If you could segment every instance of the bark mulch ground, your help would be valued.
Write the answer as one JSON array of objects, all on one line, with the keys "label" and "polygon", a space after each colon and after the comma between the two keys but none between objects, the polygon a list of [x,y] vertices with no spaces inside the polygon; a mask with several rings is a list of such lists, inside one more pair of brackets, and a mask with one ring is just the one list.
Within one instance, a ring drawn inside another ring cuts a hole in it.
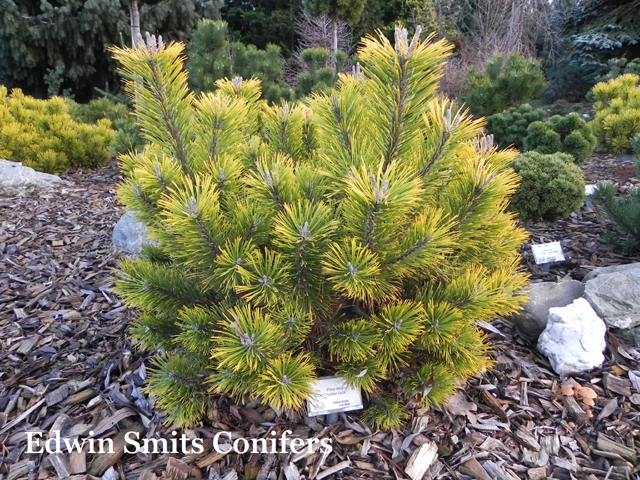
[{"label": "bark mulch ground", "polygon": [[[175,438],[142,389],[150,359],[137,352],[126,336],[131,315],[112,291],[111,271],[120,256],[111,244],[111,231],[121,212],[113,192],[120,177],[114,162],[98,170],[78,170],[62,176],[69,183],[57,191],[20,198],[0,198],[0,479],[99,478],[108,479],[203,478],[212,480],[253,479],[420,479],[420,467],[429,467],[423,478],[497,480],[558,478],[615,480],[637,478],[640,425],[640,353],[608,334],[607,362],[597,371],[558,378],[532,343],[518,336],[508,320],[496,320],[490,337],[494,345],[495,368],[467,382],[443,409],[413,411],[413,417],[405,428],[388,434],[370,431],[354,414],[341,415],[337,423],[327,426],[322,418],[278,417],[274,411],[258,404],[236,405],[228,397],[219,397],[200,426],[176,434],[204,440],[204,451],[199,454],[124,454],[123,439],[127,431],[158,438]],[[595,267],[640,260],[598,243],[601,233],[612,227],[592,209],[584,208],[569,219],[552,225],[536,224],[531,229],[533,242],[562,241],[569,261],[554,266],[549,274],[534,273],[534,280],[552,280],[569,276],[579,278]],[[279,436],[287,428],[300,438],[330,438],[333,453],[314,452],[240,455],[214,452],[212,438],[219,430],[248,438]],[[68,439],[87,436],[90,430],[96,439],[112,438],[115,453],[28,453],[28,432],[46,439],[55,432]],[[638,182],[628,168],[613,157],[598,156],[584,166],[588,179],[615,179],[623,189]],[[531,264],[530,249],[524,248],[524,262]]]}]

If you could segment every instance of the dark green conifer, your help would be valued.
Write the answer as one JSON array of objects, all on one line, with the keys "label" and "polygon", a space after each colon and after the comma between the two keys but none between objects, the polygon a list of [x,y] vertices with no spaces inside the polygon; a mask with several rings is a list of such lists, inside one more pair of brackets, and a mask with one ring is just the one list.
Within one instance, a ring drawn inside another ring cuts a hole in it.
[{"label": "dark green conifer", "polygon": [[[59,0],[50,2],[37,0],[1,0],[0,5],[0,84],[10,88],[20,88],[26,93],[41,98],[62,94],[75,95],[76,100],[87,101],[95,95],[94,86],[109,92],[119,86],[114,64],[106,48],[111,45],[131,45],[131,31],[129,19],[129,0]],[[140,7],[140,21],[144,30],[163,35],[165,39],[186,40],[201,17],[219,18],[220,0],[138,0]]]},{"label": "dark green conifer", "polygon": [[281,55],[280,49],[277,45],[268,44],[264,50],[257,48],[253,45],[246,45],[240,42],[230,42],[228,38],[228,27],[226,22],[205,19],[200,22],[192,40],[189,45],[189,59],[187,65],[189,72],[190,82],[195,91],[214,91],[217,79],[238,77],[246,79],[255,77],[261,81],[262,91],[262,97],[271,102],[291,99],[293,93],[285,84],[283,78],[284,61]]}]

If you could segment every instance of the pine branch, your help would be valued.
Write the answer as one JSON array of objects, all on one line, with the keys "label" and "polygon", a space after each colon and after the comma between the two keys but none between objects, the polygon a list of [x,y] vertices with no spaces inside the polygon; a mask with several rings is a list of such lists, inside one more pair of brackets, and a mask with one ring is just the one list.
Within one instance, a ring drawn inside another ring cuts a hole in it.
[{"label": "pine branch", "polygon": [[154,163],[155,175],[155,176],[161,188],[163,193],[168,193],[168,185],[164,177],[161,172],[159,164],[156,162]]},{"label": "pine branch", "polygon": [[169,134],[169,139],[172,145],[173,149],[185,175],[192,175],[189,166],[188,159],[184,150],[183,140],[180,131],[177,126],[173,109],[168,100],[166,93],[164,84],[161,78],[159,67],[151,55],[148,60],[148,67],[152,74],[151,78],[146,79],[153,89],[152,91],[157,103],[161,110],[160,117],[164,124],[166,132]]},{"label": "pine branch", "polygon": [[213,237],[209,228],[200,215],[196,213],[193,217],[193,220],[206,244],[211,254],[212,259],[215,260],[220,253],[220,249],[217,243]]},{"label": "pine branch", "polygon": [[386,139],[386,149],[384,156],[383,169],[389,166],[392,161],[396,158],[399,150],[401,135],[405,121],[405,109],[408,93],[407,89],[408,85],[408,80],[412,73],[407,67],[407,59],[401,55],[398,55],[398,63],[399,67],[398,76],[398,83],[393,85],[394,96],[392,110],[390,114],[390,124],[389,133]]},{"label": "pine branch", "polygon": [[338,138],[340,142],[344,147],[351,162],[354,161],[352,146],[351,141],[343,114],[339,102],[339,98],[336,94],[330,97],[330,102],[335,122],[336,122]]},{"label": "pine branch", "polygon": [[423,177],[428,176],[431,171],[441,158],[446,150],[447,144],[450,138],[448,132],[445,131],[436,144],[434,150],[428,163],[419,171],[419,175]]},{"label": "pine branch", "polygon": [[258,373],[270,360],[275,358],[282,347],[280,341],[282,336],[279,327],[271,322],[270,316],[263,314],[262,309],[247,307],[235,307],[227,313],[227,320],[223,328],[217,332],[213,339],[216,346],[210,354],[217,360],[219,369],[229,368],[235,372]]},{"label": "pine branch", "polygon": [[307,252],[308,246],[307,242],[301,241],[296,250],[295,261],[297,278],[295,288],[303,292],[308,292],[310,284],[309,280],[310,272],[306,266],[308,257]]},{"label": "pine branch", "polygon": [[466,206],[462,208],[456,219],[458,226],[453,228],[461,228],[467,218],[474,210],[478,205],[489,184],[494,180],[494,174],[490,174],[483,184],[479,186],[476,185],[468,201]]},{"label": "pine branch", "polygon": [[257,219],[254,219],[247,228],[242,238],[243,242],[248,243],[253,237],[257,229],[259,223]]},{"label": "pine branch", "polygon": [[311,158],[313,156],[315,148],[314,142],[313,131],[312,130],[308,110],[305,113],[305,122],[302,133],[303,139],[303,143],[305,147],[306,153],[308,158]]},{"label": "pine branch", "polygon": [[156,357],[150,370],[149,387],[149,392],[156,397],[157,403],[166,413],[169,420],[180,427],[184,427],[192,425],[203,416],[207,409],[211,404],[211,397],[206,394],[206,388],[203,381],[207,374],[206,371],[207,355],[187,355],[169,354],[164,357]]},{"label": "pine branch", "polygon": [[157,284],[153,284],[149,281],[145,281],[142,291],[144,291],[153,294],[159,294],[165,297],[179,302],[186,306],[203,305],[210,304],[210,301],[203,301],[200,297],[166,287]]},{"label": "pine branch", "polygon": [[119,292],[127,303],[148,312],[160,311],[164,314],[169,315],[178,311],[185,306],[212,304],[215,299],[203,295],[197,285],[184,272],[170,266],[139,260],[135,261],[125,261],[120,264],[120,270],[116,282]]},{"label": "pine branch", "polygon": [[283,209],[285,204],[284,200],[279,190],[278,181],[276,172],[271,172],[267,170],[262,176],[274,201],[279,209]]},{"label": "pine branch", "polygon": [[[137,184],[131,187],[131,191],[135,196],[141,203],[145,207],[151,211],[151,216],[159,216],[160,211],[157,206],[157,204],[151,199],[152,198],[143,191],[139,183]],[[140,210],[146,210],[144,208]]]},{"label": "pine branch", "polygon": [[375,235],[377,218],[380,211],[380,203],[376,203],[367,210],[366,218],[364,226],[364,230],[363,235],[364,244],[371,252],[375,252]]},{"label": "pine branch", "polygon": [[405,262],[413,256],[418,254],[426,248],[432,241],[432,235],[427,235],[422,241],[418,242],[415,246],[401,254],[400,256],[390,261],[386,262],[387,266],[393,266]]},{"label": "pine branch", "polygon": [[137,113],[142,123],[142,131],[148,136],[149,140],[167,148],[178,162],[184,174],[190,177],[191,173],[184,136],[189,127],[186,120],[178,117],[187,115],[191,108],[192,95],[188,92],[185,72],[181,70],[185,59],[181,56],[184,46],[179,44],[172,44],[165,48],[161,38],[147,35],[147,41],[138,43],[136,49],[112,47],[115,58],[121,62],[123,67],[120,71],[128,80],[126,87],[129,94],[135,100]]},{"label": "pine branch", "polygon": [[209,158],[214,159],[217,157],[217,152],[221,137],[222,133],[223,122],[221,117],[215,115],[213,123],[210,127],[211,132],[209,152]]},{"label": "pine branch", "polygon": [[282,151],[293,158],[296,156],[292,153],[289,147],[289,136],[287,130],[288,123],[287,120],[287,111],[285,111],[285,107],[280,107],[280,113],[278,127],[278,132],[280,148],[282,148]]}]

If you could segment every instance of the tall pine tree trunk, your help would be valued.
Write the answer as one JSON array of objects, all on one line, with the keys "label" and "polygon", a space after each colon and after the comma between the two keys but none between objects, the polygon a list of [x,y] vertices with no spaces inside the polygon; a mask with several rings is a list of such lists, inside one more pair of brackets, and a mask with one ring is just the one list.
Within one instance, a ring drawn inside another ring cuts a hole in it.
[{"label": "tall pine tree trunk", "polygon": [[135,48],[138,42],[141,38],[140,24],[140,20],[138,4],[138,0],[130,0],[130,23],[131,31],[132,47]]},{"label": "tall pine tree trunk", "polygon": [[332,40],[330,62],[330,66],[334,71],[335,74],[337,74],[337,61],[338,39],[338,19],[332,19]]}]

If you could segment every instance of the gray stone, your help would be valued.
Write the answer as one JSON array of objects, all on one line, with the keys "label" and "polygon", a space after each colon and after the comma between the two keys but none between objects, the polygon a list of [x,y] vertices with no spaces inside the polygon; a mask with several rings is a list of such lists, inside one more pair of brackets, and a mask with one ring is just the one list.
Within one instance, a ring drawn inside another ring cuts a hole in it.
[{"label": "gray stone", "polygon": [[615,329],[614,332],[616,336],[623,339],[630,344],[640,348],[640,326],[627,329]]},{"label": "gray stone", "polygon": [[0,159],[0,197],[14,197],[27,195],[31,193],[35,190],[42,189],[47,190],[58,186],[63,182],[58,176],[45,173],[37,172],[32,168],[24,166],[20,163]]},{"label": "gray stone", "polygon": [[618,265],[606,267],[601,267],[594,270],[587,274],[581,281],[585,283],[595,278],[600,274],[617,273],[624,273],[630,271],[640,270],[640,263],[630,263],[632,264]]},{"label": "gray stone", "polygon": [[570,305],[563,307],[550,309],[547,326],[538,341],[538,348],[540,352],[547,356],[553,369],[559,374],[585,371],[600,366],[605,360],[602,353],[606,346],[605,338],[606,326],[584,298],[579,298]]},{"label": "gray stone", "polygon": [[640,265],[635,264],[635,268],[631,266],[608,273],[600,273],[586,282],[584,297],[591,305],[597,314],[611,327],[622,329],[628,329],[640,325]]},{"label": "gray stone", "polygon": [[546,282],[530,284],[527,288],[527,293],[529,297],[528,303],[524,306],[522,311],[516,314],[511,317],[520,332],[526,336],[531,338],[536,341],[546,327],[550,308],[567,306],[575,300],[583,295],[585,286],[583,283],[573,280],[567,280],[556,283],[554,282]]},{"label": "gray stone", "polygon": [[135,254],[139,254],[142,250],[143,245],[152,243],[148,238],[146,229],[144,224],[137,220],[135,211],[127,211],[120,219],[115,226],[113,231],[112,238],[113,244],[128,253]]}]

